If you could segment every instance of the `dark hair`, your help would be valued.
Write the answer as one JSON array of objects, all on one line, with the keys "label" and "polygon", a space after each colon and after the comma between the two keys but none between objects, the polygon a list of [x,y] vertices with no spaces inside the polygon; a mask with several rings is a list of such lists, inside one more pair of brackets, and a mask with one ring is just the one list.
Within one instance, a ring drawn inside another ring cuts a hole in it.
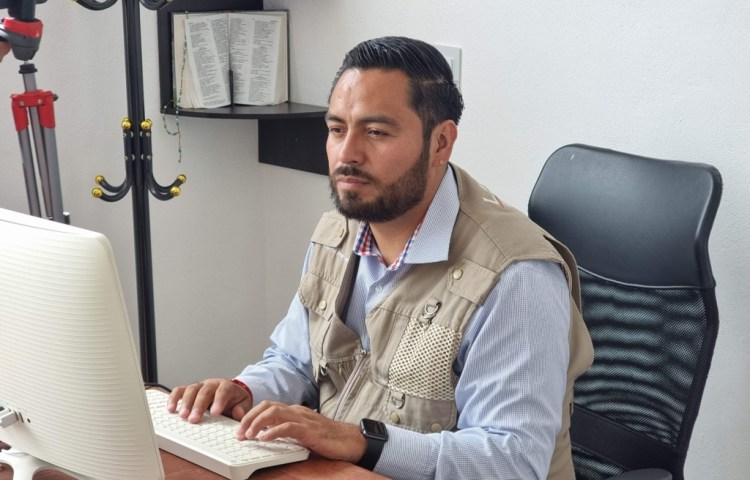
[{"label": "dark hair", "polygon": [[428,139],[437,124],[448,119],[458,124],[464,107],[462,96],[454,82],[452,72],[445,58],[436,48],[426,42],[404,37],[389,36],[365,41],[360,43],[347,53],[341,66],[334,79],[329,99],[342,74],[347,70],[354,69],[364,70],[369,69],[399,70],[405,73],[410,81],[410,97],[411,105],[422,121],[424,139]]}]

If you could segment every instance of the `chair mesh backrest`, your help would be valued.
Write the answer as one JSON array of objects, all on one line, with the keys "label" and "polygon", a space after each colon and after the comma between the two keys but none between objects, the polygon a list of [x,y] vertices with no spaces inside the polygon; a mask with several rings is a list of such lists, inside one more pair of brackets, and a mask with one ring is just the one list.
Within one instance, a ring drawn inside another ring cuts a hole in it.
[{"label": "chair mesh backrest", "polygon": [[[651,288],[625,285],[598,277],[588,272],[580,270],[583,314],[595,347],[596,355],[595,364],[575,382],[576,404],[669,446],[678,448],[683,427],[683,418],[690,405],[690,398],[707,328],[706,313],[702,292],[697,289],[675,288]],[[576,465],[578,478],[598,479],[621,473],[623,469],[600,459],[583,449],[576,449]]]}]

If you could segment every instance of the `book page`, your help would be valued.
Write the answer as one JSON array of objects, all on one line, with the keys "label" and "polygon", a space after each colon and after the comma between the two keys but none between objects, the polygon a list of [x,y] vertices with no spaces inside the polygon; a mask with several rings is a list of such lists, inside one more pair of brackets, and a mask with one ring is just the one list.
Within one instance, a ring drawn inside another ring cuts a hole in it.
[{"label": "book page", "polygon": [[190,79],[199,100],[197,108],[211,108],[229,105],[231,101],[228,83],[229,62],[227,44],[227,14],[222,14],[211,15],[189,16],[185,19],[185,30],[187,42],[187,57],[190,73]]},{"label": "book page", "polygon": [[[254,105],[268,105],[280,103],[287,100],[286,13],[282,12],[241,12],[230,14],[229,19],[231,68],[233,73],[234,93],[234,102],[239,104]],[[279,88],[279,80],[282,80],[283,88]]]}]

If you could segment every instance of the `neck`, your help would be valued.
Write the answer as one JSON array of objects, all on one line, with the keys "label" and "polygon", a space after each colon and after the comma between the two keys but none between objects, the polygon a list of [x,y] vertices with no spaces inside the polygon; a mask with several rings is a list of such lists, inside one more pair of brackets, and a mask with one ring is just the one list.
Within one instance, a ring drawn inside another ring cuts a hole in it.
[{"label": "neck", "polygon": [[378,223],[371,223],[370,228],[376,243],[386,265],[390,265],[400,256],[409,240],[424,217],[427,209],[412,209],[411,211],[397,219],[388,222]]},{"label": "neck", "polygon": [[370,223],[370,228],[379,250],[386,264],[391,265],[400,255],[419,224],[422,222],[436,194],[447,167],[443,166],[435,171],[432,177],[429,181],[427,190],[421,202],[399,217],[388,222]]}]

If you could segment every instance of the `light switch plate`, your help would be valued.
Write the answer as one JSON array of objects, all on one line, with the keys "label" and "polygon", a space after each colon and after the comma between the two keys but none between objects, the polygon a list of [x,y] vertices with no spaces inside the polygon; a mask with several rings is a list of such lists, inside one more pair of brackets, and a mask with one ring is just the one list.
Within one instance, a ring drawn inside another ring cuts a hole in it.
[{"label": "light switch plate", "polygon": [[451,68],[453,73],[454,81],[460,90],[461,87],[460,81],[461,71],[461,48],[453,46],[439,45],[435,44],[435,46],[446,59]]}]

